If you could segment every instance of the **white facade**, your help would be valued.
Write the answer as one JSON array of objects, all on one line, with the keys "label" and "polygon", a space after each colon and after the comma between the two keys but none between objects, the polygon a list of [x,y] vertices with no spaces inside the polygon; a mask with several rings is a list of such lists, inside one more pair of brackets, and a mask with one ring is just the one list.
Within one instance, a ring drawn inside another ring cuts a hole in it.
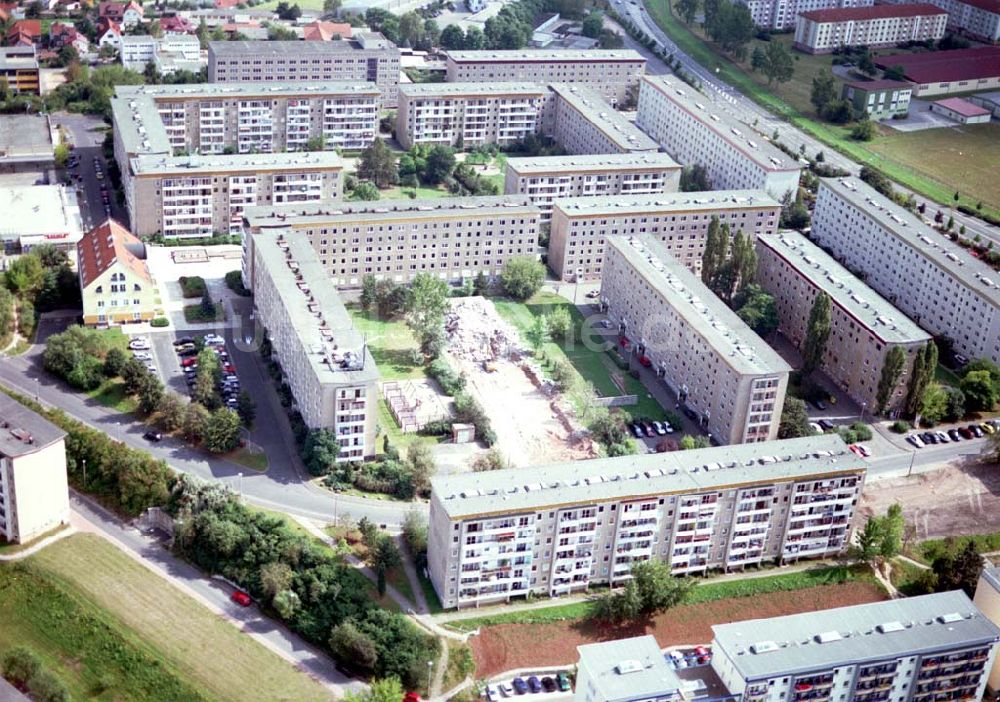
[{"label": "white facade", "polygon": [[[924,0],[939,7],[948,13],[948,29],[959,32],[978,40],[995,43],[1000,41],[1000,5],[994,0]],[[904,4],[911,0],[884,0],[889,4]]]},{"label": "white facade", "polygon": [[800,14],[796,22],[795,47],[803,51],[816,54],[829,53],[840,48],[852,46],[867,46],[871,48],[889,47],[912,41],[937,41],[944,36],[947,19],[947,14],[931,4],[920,4],[837,10],[824,10]]},{"label": "white facade", "polygon": [[754,24],[763,28],[781,30],[795,27],[796,19],[801,12],[833,8],[850,7],[869,7],[873,5],[873,0],[737,0],[748,7]]},{"label": "white facade", "polygon": [[147,64],[154,61],[157,48],[157,39],[148,35],[121,35],[119,45],[119,58],[123,66],[127,69],[141,72]]},{"label": "white facade", "polygon": [[858,179],[821,179],[810,235],[816,243],[827,248],[849,269],[862,272],[866,277],[866,283],[932,335],[951,338],[956,352],[971,358],[985,357],[1000,364],[1000,280],[991,268],[922,222],[919,218],[893,203]]},{"label": "white facade", "polygon": [[707,169],[712,189],[745,189],[766,190],[778,201],[788,192],[794,193],[798,186],[801,165],[753,132],[749,126],[736,122],[725,113],[728,105],[721,105],[671,76],[645,76],[641,83],[636,124],[662,146],[678,162],[687,165],[700,164]]}]

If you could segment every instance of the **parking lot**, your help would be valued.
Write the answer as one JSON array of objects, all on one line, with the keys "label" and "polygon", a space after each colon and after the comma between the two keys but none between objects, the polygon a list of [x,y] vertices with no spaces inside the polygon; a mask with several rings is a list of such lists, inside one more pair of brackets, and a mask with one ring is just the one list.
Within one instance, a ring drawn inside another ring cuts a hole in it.
[{"label": "parking lot", "polygon": [[548,671],[533,675],[517,676],[513,678],[502,678],[488,683],[484,692],[484,697],[491,702],[496,702],[501,699],[515,696],[524,699],[544,698],[550,700],[567,699],[573,696],[571,681],[569,675],[563,671]]}]

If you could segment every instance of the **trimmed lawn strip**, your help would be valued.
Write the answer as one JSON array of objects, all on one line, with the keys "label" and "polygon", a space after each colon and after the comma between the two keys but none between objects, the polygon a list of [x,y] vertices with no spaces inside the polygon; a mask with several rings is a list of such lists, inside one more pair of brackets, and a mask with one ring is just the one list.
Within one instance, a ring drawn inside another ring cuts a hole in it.
[{"label": "trimmed lawn strip", "polygon": [[135,397],[129,396],[125,393],[124,382],[119,378],[110,378],[103,381],[101,385],[93,390],[87,392],[86,395],[106,407],[112,408],[119,412],[128,414],[136,412],[138,407],[138,401]]},{"label": "trimmed lawn strip", "polygon": [[412,607],[416,608],[416,600],[412,586],[403,567],[399,566],[390,570],[387,577],[387,582],[400,594],[407,599]]},{"label": "trimmed lawn strip", "polygon": [[960,383],[960,377],[951,370],[940,364],[939,363],[935,369],[934,378],[937,382],[955,387],[958,387]]},{"label": "trimmed lawn strip", "polygon": [[[679,48],[708,70],[715,71],[720,78],[736,88],[750,99],[790,122],[796,127],[858,162],[879,168],[891,179],[910,189],[943,204],[952,204],[953,192],[961,187],[945,186],[939,181],[914,172],[904,165],[890,160],[870,150],[860,142],[849,140],[847,129],[823,123],[805,116],[782,99],[754,81],[742,68],[720,53],[707,41],[703,41],[688,27],[675,17],[668,2],[650,2],[646,7],[651,18]],[[974,208],[977,200],[964,193],[960,202]],[[984,210],[1000,217],[1000,209],[983,206]],[[796,149],[798,144],[786,144],[791,148]]]},{"label": "trimmed lawn strip", "polygon": [[422,378],[426,376],[422,362],[415,363],[411,357],[411,350],[419,350],[419,346],[410,328],[401,320],[381,320],[364,311],[357,305],[351,304],[346,307],[356,328],[366,336],[368,347],[379,369],[383,381]]},{"label": "trimmed lawn strip", "polygon": [[419,583],[428,607],[430,614],[440,614],[444,611],[437,594],[430,579],[424,575],[423,569],[418,568],[417,572]]},{"label": "trimmed lawn strip", "polygon": [[452,194],[443,188],[435,188],[420,186],[415,188],[400,186],[381,191],[379,200],[400,200],[411,199],[410,193],[416,193],[414,199],[427,199],[452,197]]},{"label": "trimmed lawn strip", "polygon": [[890,580],[893,586],[897,588],[903,595],[912,596],[925,594],[927,592],[920,587],[920,581],[925,571],[914,565],[900,559],[894,559],[891,564]]},{"label": "trimmed lawn strip", "polygon": [[185,321],[190,323],[209,322],[217,322],[225,320],[225,308],[223,304],[219,303],[214,303],[214,316],[209,316],[205,315],[200,304],[190,305],[183,307]]},{"label": "trimmed lawn strip", "polygon": [[269,459],[263,451],[254,453],[249,451],[245,448],[240,448],[225,457],[231,461],[256,472],[265,472],[269,466]]},{"label": "trimmed lawn strip", "polygon": [[47,531],[24,543],[12,543],[0,540],[0,554],[5,555],[12,555],[23,551],[32,548],[35,544],[68,528],[69,524],[61,524]]}]

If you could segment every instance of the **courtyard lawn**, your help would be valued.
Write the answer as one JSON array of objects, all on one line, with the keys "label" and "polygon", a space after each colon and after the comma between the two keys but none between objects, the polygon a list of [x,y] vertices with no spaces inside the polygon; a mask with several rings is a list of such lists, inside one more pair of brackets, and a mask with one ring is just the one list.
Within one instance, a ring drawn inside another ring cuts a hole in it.
[{"label": "courtyard lawn", "polygon": [[347,307],[355,325],[367,338],[368,347],[378,366],[383,381],[422,378],[426,376],[422,362],[415,362],[410,352],[420,350],[412,332],[403,320],[382,320],[352,304]]},{"label": "courtyard lawn", "polygon": [[387,190],[380,191],[380,200],[384,200],[411,199],[411,193],[416,193],[414,199],[429,199],[450,197],[453,195],[445,189],[420,186],[415,188],[398,186]]},{"label": "courtyard lawn", "polygon": [[102,405],[123,413],[130,413],[135,412],[138,406],[137,398],[126,395],[124,387],[124,381],[118,378],[105,379],[96,389],[87,392],[87,396],[97,401]]},{"label": "courtyard lawn", "polygon": [[576,333],[572,340],[547,342],[542,349],[544,355],[551,360],[565,358],[585,380],[591,383],[599,396],[637,395],[638,404],[624,408],[637,417],[662,418],[665,411],[639,380],[634,379],[616,366],[604,349],[607,343],[587,324],[582,312],[567,299],[546,291],[542,291],[523,303],[505,299],[493,299],[494,303],[501,315],[524,335],[532,324],[535,317],[548,314],[558,307],[564,307],[569,310]]},{"label": "courtyard lawn", "polygon": [[[378,437],[376,449],[377,454],[384,454],[384,437],[388,436],[389,444],[404,456],[409,447],[417,443],[424,443],[431,447],[451,437],[424,436],[417,433],[406,433],[402,432],[392,415],[385,400],[380,397],[378,404],[377,422],[381,433]],[[371,496],[383,499],[397,499],[388,495],[377,495],[372,492]]]},{"label": "courtyard lawn", "polygon": [[67,685],[72,699],[129,700],[327,700],[330,695],[316,682],[96,535],[76,534],[51,545],[25,561],[0,566],[0,651],[17,644],[27,645],[41,657],[44,666]]}]

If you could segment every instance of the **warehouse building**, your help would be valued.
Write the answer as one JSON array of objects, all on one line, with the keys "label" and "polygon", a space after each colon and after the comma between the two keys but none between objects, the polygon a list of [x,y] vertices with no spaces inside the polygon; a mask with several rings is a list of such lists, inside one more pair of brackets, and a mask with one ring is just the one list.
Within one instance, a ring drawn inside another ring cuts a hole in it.
[{"label": "warehouse building", "polygon": [[914,83],[913,97],[922,97],[979,91],[988,91],[1000,88],[1000,45],[946,51],[885,55],[874,57],[874,64],[883,71],[898,66],[903,68],[905,80]]}]

